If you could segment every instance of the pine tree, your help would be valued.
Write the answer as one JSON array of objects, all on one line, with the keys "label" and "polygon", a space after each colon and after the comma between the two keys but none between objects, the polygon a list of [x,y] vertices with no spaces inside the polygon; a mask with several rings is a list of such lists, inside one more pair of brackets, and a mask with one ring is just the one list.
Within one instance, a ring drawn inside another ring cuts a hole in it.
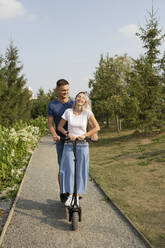
[{"label": "pine tree", "polygon": [[137,33],[137,36],[141,39],[143,43],[143,48],[147,51],[143,54],[145,54],[145,58],[147,59],[149,64],[153,67],[158,66],[156,65],[160,63],[160,59],[159,57],[160,53],[160,49],[157,48],[160,47],[165,37],[165,34],[162,35],[162,29],[159,29],[159,24],[158,19],[156,16],[156,12],[154,12],[154,8],[152,5],[152,12],[148,12],[149,18],[150,19],[146,21],[146,25],[145,28],[141,27],[140,28],[140,33]]},{"label": "pine tree", "polygon": [[6,91],[5,76],[5,71],[3,63],[4,63],[4,59],[2,55],[0,57],[0,124],[1,124],[3,119],[4,105],[5,100],[4,96]]},{"label": "pine tree", "polygon": [[13,42],[11,42],[8,49],[7,50],[5,56],[5,64],[3,68],[3,77],[4,83],[3,90],[3,94],[1,97],[1,103],[3,100],[3,108],[1,112],[1,114],[0,121],[2,125],[9,126],[13,124],[17,121],[21,119],[21,120],[26,121],[30,118],[30,114],[31,104],[30,99],[31,95],[27,87],[26,86],[26,79],[25,79],[23,74],[21,74],[23,67],[18,60],[18,50],[15,46],[14,48]]},{"label": "pine tree", "polygon": [[162,94],[162,87],[160,73],[160,65],[161,61],[159,55],[160,57],[160,52],[159,47],[162,43],[165,35],[161,35],[162,30],[158,28],[159,24],[154,12],[153,7],[151,12],[149,12],[149,19],[146,24],[145,28],[140,27],[140,33],[137,33],[137,36],[141,39],[143,43],[143,47],[145,50],[144,56],[140,56],[135,62],[134,72],[131,74],[130,81],[130,90],[129,95],[135,99],[136,99],[136,111],[134,116],[134,120],[136,124],[136,127],[145,132],[152,132],[155,127],[161,127],[160,115],[161,117],[162,99],[163,95]]}]

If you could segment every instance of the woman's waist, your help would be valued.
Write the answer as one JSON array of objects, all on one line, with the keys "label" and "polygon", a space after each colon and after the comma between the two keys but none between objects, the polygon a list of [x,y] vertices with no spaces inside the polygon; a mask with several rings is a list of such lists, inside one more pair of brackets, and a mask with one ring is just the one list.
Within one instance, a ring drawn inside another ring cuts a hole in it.
[{"label": "woman's waist", "polygon": [[87,141],[85,140],[80,140],[72,141],[68,140],[70,141],[65,141],[64,144],[64,146],[74,147],[76,145],[78,147],[88,147],[89,145]]}]

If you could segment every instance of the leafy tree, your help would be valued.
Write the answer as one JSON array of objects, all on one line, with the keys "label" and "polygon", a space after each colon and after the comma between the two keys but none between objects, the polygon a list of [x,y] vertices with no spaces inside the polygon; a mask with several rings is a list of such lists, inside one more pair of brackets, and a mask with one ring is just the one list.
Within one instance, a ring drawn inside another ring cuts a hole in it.
[{"label": "leafy tree", "polygon": [[3,91],[1,95],[0,96],[0,104],[1,102],[0,111],[0,123],[3,125],[8,126],[12,125],[18,120],[22,119],[23,121],[27,121],[30,117],[30,112],[31,106],[30,99],[31,95],[30,92],[26,86],[26,79],[25,79],[23,74],[21,74],[23,67],[18,60],[18,50],[15,46],[14,48],[13,42],[11,42],[8,49],[7,49],[4,60],[4,65],[1,71],[3,72],[1,75],[3,79],[1,85],[3,89]]},{"label": "leafy tree", "polygon": [[52,91],[50,90],[49,89],[48,96],[50,100],[51,100],[58,97],[56,90],[56,89],[55,87]]},{"label": "leafy tree", "polygon": [[121,126],[121,120],[124,116],[125,102],[128,97],[126,87],[127,89],[127,84],[126,80],[128,72],[131,72],[132,59],[125,54],[124,56],[116,56],[115,58],[107,56],[105,59],[101,56],[99,64],[94,75],[95,79],[94,80],[90,80],[89,84],[89,88],[91,88],[90,96],[92,100],[92,104],[93,104],[96,116],[106,121],[107,126],[109,126],[109,122],[110,118],[115,117],[116,123],[116,128],[119,133]]},{"label": "leafy tree", "polygon": [[38,116],[42,116],[46,117],[47,115],[48,101],[49,103],[50,97],[50,96],[44,92],[45,91],[41,88],[40,88],[37,94],[37,98],[36,99],[32,99],[32,106],[31,117],[34,119],[38,117]]}]

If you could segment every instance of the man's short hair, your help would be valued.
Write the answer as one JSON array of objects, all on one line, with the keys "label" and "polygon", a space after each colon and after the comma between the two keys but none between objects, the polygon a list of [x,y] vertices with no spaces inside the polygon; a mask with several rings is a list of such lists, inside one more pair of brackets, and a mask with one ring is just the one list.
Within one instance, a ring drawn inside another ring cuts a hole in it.
[{"label": "man's short hair", "polygon": [[69,85],[69,82],[67,80],[63,79],[59,79],[56,84],[57,88],[58,87],[66,85]]}]

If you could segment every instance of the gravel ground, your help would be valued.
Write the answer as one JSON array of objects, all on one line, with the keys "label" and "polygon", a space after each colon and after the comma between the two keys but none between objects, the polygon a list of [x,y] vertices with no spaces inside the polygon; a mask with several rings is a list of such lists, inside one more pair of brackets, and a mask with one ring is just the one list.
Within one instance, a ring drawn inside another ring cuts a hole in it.
[{"label": "gravel ground", "polygon": [[14,202],[10,199],[3,199],[5,200],[0,200],[0,228],[2,228],[5,224],[7,218],[13,203]]},{"label": "gravel ground", "polygon": [[86,194],[81,201],[82,213],[82,222],[80,222],[78,231],[72,231],[70,222],[68,220],[67,212],[64,206],[59,200],[59,189],[57,181],[58,165],[57,166],[55,146],[52,141],[51,137],[43,137],[35,151],[31,160],[25,177],[23,186],[15,208],[13,216],[5,234],[2,245],[3,248],[45,248],[99,248],[142,248],[147,247],[139,238],[129,225],[105,199],[105,197],[91,180],[88,181],[88,189]]}]

